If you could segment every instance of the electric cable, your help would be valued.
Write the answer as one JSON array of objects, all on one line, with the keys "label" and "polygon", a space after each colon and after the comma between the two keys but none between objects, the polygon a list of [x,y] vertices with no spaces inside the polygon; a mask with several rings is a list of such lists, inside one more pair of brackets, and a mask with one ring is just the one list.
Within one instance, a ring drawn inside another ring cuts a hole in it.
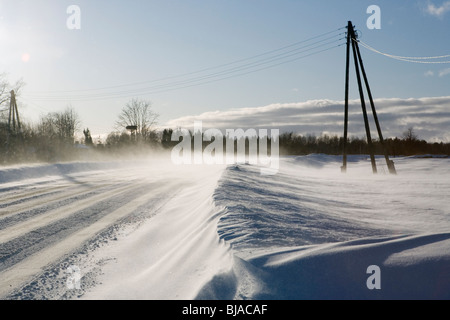
[{"label": "electric cable", "polygon": [[433,56],[425,57],[413,57],[399,56],[386,53],[377,50],[365,43],[360,40],[353,39],[353,41],[358,41],[362,46],[371,51],[393,59],[408,62],[414,63],[429,64],[446,64],[450,63],[450,61],[422,61],[425,60],[434,60],[446,58],[450,57],[450,55]]},{"label": "electric cable", "polygon": [[[141,94],[156,93],[180,89],[227,79],[250,73],[256,72],[304,58],[305,57],[317,54],[331,49],[332,48],[316,51],[315,50],[327,46],[341,40],[332,40],[343,33],[336,34],[325,38],[323,38],[344,28],[339,29],[327,32],[320,35],[273,50],[262,53],[251,57],[220,65],[176,76],[131,84],[126,84],[95,89],[59,91],[52,91],[47,94],[45,92],[31,93],[25,94],[29,100],[50,101],[70,100],[77,101],[97,99],[107,99],[136,94]],[[111,91],[112,89],[125,88],[132,86],[140,85],[154,83],[152,86],[147,86],[125,90],[117,90]],[[205,71],[212,70],[219,70],[215,72],[202,75]],[[160,82],[172,79],[178,79],[180,80],[163,83]],[[299,55],[310,51],[314,51],[310,54],[299,56]],[[183,78],[196,74],[200,76]],[[300,44],[306,44],[302,46],[294,48]],[[313,40],[317,41],[307,44]]]}]

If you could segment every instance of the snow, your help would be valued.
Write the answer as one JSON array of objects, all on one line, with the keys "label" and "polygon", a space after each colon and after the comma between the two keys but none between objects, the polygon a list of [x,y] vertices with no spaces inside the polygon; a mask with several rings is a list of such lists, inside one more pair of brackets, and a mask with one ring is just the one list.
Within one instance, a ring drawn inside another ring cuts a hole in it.
[{"label": "snow", "polygon": [[[382,157],[376,158],[380,173],[373,176],[368,156],[350,156],[346,175],[340,172],[341,156],[315,155],[281,158],[279,172],[274,175],[263,175],[257,166],[245,164],[227,166],[215,165],[173,165],[167,157],[130,161],[88,162],[19,166],[0,169],[0,298],[9,299],[276,299],[450,299],[450,212],[448,207],[450,159],[443,157],[393,157],[398,175],[389,175]],[[80,271],[79,288],[70,288],[68,280],[74,280],[71,266]],[[370,288],[369,281],[375,281],[381,288]],[[377,266],[380,272],[372,274],[370,266]]]},{"label": "snow", "polygon": [[192,294],[200,289],[215,274],[231,267],[229,249],[225,243],[218,238],[216,230],[219,211],[214,205],[212,199],[212,193],[223,169],[215,167],[206,168],[195,168],[186,173],[192,181],[178,190],[174,188],[170,200],[150,222],[129,236],[124,242],[110,248],[102,253],[108,256],[113,255],[118,261],[103,270],[104,274],[100,280],[108,285],[93,288],[84,298],[89,299],[193,299]]},{"label": "snow", "polygon": [[[233,248],[236,259],[233,269],[226,274],[218,275],[199,293],[198,298],[256,299],[450,299],[450,226],[448,201],[449,187],[449,159],[423,159],[407,158],[395,159],[398,175],[372,175],[369,161],[364,157],[353,157],[347,174],[338,173],[340,158],[320,155],[284,159],[279,175],[269,178],[260,176],[253,168],[246,166],[228,170],[216,194],[217,203],[226,206],[226,213],[219,224],[219,233]],[[374,264],[380,268],[381,290],[370,290],[366,282],[370,275],[366,270]],[[227,284],[226,292],[222,289]]]}]

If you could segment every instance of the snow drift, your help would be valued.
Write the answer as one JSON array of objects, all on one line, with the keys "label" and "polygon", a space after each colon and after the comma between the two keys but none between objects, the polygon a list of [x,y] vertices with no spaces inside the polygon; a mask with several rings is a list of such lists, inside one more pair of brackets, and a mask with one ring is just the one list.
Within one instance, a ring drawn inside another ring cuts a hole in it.
[{"label": "snow drift", "polygon": [[[231,245],[235,254],[233,267],[226,273],[215,276],[198,294],[199,299],[450,299],[450,214],[448,204],[450,159],[423,159],[407,158],[395,159],[399,174],[395,176],[380,174],[375,176],[370,173],[370,164],[365,157],[353,157],[347,175],[338,172],[340,157],[311,155],[306,157],[285,158],[279,174],[273,177],[262,177],[250,166],[229,167],[215,193],[216,204],[226,207],[218,227],[219,235]],[[379,270],[379,289],[374,289],[368,283],[371,279],[370,266],[377,266]]]},{"label": "snow drift", "polygon": [[[350,156],[347,174],[340,174],[341,157],[321,155],[280,158],[280,171],[274,176],[262,176],[258,167],[246,164],[227,166],[174,166],[164,159],[123,162],[75,163],[13,167],[0,170],[0,298],[7,299],[346,299],[450,299],[450,214],[448,205],[450,162],[449,158],[417,157],[394,158],[398,175],[389,175],[380,157],[378,176],[371,173],[370,160],[364,156]],[[67,288],[67,266],[76,266],[80,271],[81,288]]]}]

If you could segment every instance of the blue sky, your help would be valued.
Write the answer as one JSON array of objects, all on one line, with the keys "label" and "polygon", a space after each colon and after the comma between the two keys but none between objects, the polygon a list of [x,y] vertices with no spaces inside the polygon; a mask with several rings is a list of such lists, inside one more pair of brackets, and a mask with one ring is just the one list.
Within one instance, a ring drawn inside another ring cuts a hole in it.
[{"label": "blue sky", "polygon": [[[12,82],[22,77],[26,84],[20,99],[22,118],[35,121],[46,112],[64,110],[69,104],[79,113],[83,128],[89,127],[94,137],[112,131],[121,109],[129,100],[136,97],[151,101],[155,111],[160,114],[160,125],[176,125],[176,120],[214,112],[220,117],[230,110],[249,110],[247,116],[265,106],[301,103],[311,100],[343,101],[344,97],[345,49],[343,38],[347,21],[351,20],[359,31],[361,41],[380,51],[395,55],[416,57],[450,55],[450,1],[435,0],[383,1],[216,0],[135,0],[131,1],[107,0],[0,0],[0,41],[3,45],[0,72],[6,72]],[[450,64],[423,64],[394,60],[361,47],[362,54],[374,97],[403,99],[450,96]],[[381,11],[381,29],[368,30],[366,22],[371,15],[365,12],[370,5],[378,5]],[[81,11],[79,30],[68,30],[66,22],[70,15],[66,11],[70,5],[78,5]],[[281,54],[303,46],[308,51],[282,59]],[[410,123],[403,118],[390,133],[396,135]],[[440,117],[449,115],[450,104],[439,105]],[[352,75],[351,99],[358,98],[356,82]],[[324,41],[314,50],[305,46],[315,41]],[[447,139],[445,133],[428,137],[424,130],[424,137]],[[240,118],[235,127],[245,124],[245,118]],[[320,134],[321,128],[317,127],[314,133]],[[297,44],[313,37],[317,39]]]}]

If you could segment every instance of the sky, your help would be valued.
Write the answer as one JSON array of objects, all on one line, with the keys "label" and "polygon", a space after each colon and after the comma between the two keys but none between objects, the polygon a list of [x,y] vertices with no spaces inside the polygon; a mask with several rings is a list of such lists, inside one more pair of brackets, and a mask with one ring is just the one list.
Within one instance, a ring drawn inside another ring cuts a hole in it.
[{"label": "sky", "polygon": [[[2,44],[0,70],[12,82],[22,78],[26,84],[18,98],[21,119],[34,123],[43,115],[72,106],[80,116],[81,128],[89,128],[95,140],[115,130],[115,123],[122,108],[133,98],[149,101],[159,116],[159,127],[193,126],[193,121],[205,121],[209,127],[248,128],[276,128],[305,134],[340,133],[343,129],[343,108],[345,77],[345,35],[347,22],[351,20],[358,32],[362,56],[385,136],[399,136],[409,127],[413,126],[419,137],[427,140],[449,142],[450,96],[450,56],[437,59],[416,59],[450,55],[450,1],[434,0],[365,1],[233,0],[69,0],[0,0],[0,40]],[[363,136],[364,128],[354,70],[351,68],[350,89],[351,109],[350,134]],[[395,59],[379,52],[415,59]],[[367,10],[372,5],[379,7],[379,13]],[[79,11],[67,10],[76,5]]]}]

